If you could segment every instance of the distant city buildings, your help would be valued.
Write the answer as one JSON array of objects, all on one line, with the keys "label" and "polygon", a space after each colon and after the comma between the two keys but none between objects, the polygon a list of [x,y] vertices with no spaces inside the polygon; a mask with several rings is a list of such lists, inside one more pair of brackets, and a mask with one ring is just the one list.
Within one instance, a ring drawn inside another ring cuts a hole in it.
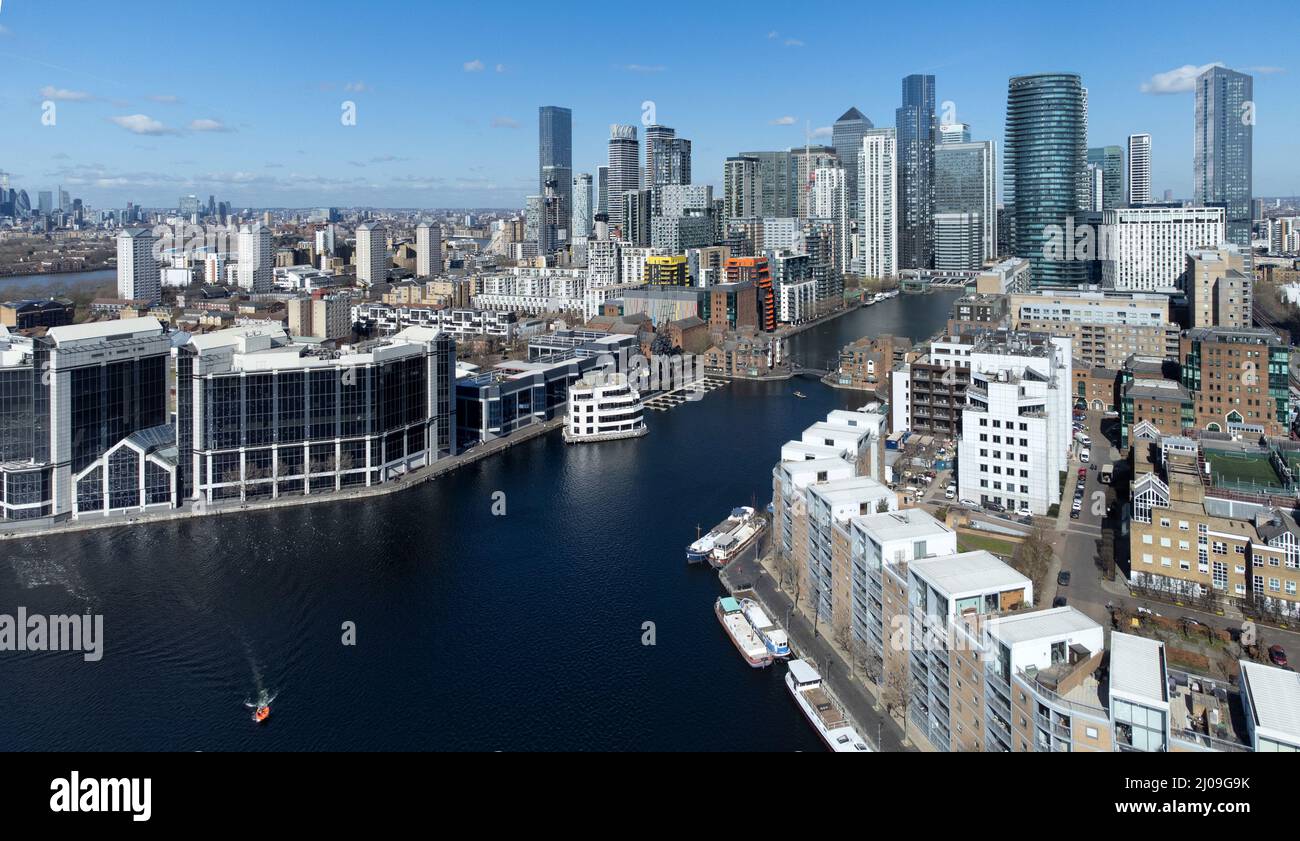
[{"label": "distant city buildings", "polygon": [[1151,177],[1151,135],[1146,133],[1129,135],[1127,159],[1128,187],[1127,194],[1129,204],[1135,207],[1152,202]]}]

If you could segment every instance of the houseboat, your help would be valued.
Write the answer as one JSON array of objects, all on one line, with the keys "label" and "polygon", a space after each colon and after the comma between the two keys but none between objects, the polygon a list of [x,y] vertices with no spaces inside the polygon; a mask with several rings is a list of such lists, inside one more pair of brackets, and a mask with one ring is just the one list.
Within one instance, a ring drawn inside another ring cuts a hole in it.
[{"label": "houseboat", "polygon": [[718,598],[715,604],[715,613],[726,632],[747,663],[754,668],[763,668],[772,664],[773,658],[763,641],[746,618],[739,603],[732,596]]},{"label": "houseboat", "polygon": [[787,688],[797,705],[829,749],[835,752],[872,752],[870,748],[858,734],[837,704],[832,700],[823,687],[821,675],[809,664],[801,659],[790,660],[785,678]]},{"label": "houseboat", "polygon": [[783,658],[789,656],[790,650],[787,634],[769,618],[761,606],[754,599],[742,598],[740,601],[743,613],[774,658]]}]

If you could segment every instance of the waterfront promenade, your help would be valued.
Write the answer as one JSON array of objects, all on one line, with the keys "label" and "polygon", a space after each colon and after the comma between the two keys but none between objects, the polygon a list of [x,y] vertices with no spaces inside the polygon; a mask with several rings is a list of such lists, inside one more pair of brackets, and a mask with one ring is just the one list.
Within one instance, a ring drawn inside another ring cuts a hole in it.
[{"label": "waterfront promenade", "polygon": [[843,707],[857,730],[877,752],[896,752],[916,749],[903,744],[901,728],[895,719],[885,713],[860,678],[854,677],[849,663],[828,638],[815,632],[807,617],[793,606],[792,600],[778,585],[759,558],[769,546],[767,539],[770,535],[770,530],[764,532],[762,542],[720,571],[720,580],[728,592],[751,589],[769,616],[786,630],[793,650],[798,657],[812,663],[822,676],[825,684],[833,696]]},{"label": "waterfront promenade", "polygon": [[72,521],[51,525],[38,520],[26,525],[11,524],[11,530],[0,533],[0,540],[28,538],[62,533],[86,531],[142,523],[152,523],[191,518],[237,514],[322,503],[337,502],[383,496],[399,492],[439,478],[461,467],[563,427],[564,417],[530,425],[507,436],[481,444],[461,453],[438,460],[432,465],[418,468],[398,478],[381,484],[322,493],[252,501],[232,500],[210,505],[189,505],[185,508],[154,512],[136,512],[113,514],[100,518]]}]

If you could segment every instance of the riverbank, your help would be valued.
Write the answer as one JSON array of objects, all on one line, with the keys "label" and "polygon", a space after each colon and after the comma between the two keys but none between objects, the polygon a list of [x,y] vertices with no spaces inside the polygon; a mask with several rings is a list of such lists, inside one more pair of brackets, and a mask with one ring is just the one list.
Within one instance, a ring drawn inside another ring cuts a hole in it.
[{"label": "riverbank", "polygon": [[863,308],[863,304],[859,302],[851,306],[845,306],[810,321],[795,325],[787,326],[776,331],[776,337],[784,339],[823,325]]},{"label": "riverbank", "polygon": [[459,468],[561,428],[565,422],[563,417],[526,427],[509,436],[482,444],[462,453],[439,460],[432,465],[417,468],[397,479],[368,487],[351,488],[332,492],[254,501],[232,501],[164,511],[114,514],[101,518],[65,522],[52,526],[33,525],[0,534],[0,541],[64,534],[142,524],[263,511],[325,503],[363,499],[391,495],[437,479]]}]

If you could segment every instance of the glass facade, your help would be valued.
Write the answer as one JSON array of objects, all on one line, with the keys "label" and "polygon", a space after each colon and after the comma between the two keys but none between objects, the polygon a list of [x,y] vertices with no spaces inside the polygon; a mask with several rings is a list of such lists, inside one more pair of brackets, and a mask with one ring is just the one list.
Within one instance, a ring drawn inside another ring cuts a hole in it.
[{"label": "glass facade", "polygon": [[33,457],[33,404],[34,394],[33,383],[34,369],[26,366],[0,369],[0,462],[6,461],[27,460]]},{"label": "glass facade", "polygon": [[1087,263],[1051,252],[1053,244],[1060,244],[1082,208],[1081,199],[1087,197],[1086,140],[1086,96],[1079,76],[1072,74],[1045,74],[1012,78],[1009,84],[1004,153],[1004,202],[1010,214],[1009,232],[1013,254],[1030,261],[1034,286],[1076,287],[1087,281]]},{"label": "glass facade", "polygon": [[898,166],[898,197],[899,267],[904,268],[933,268],[933,217],[935,210],[934,178],[936,126],[935,111],[935,76],[914,74],[904,78],[902,84],[902,107],[896,110],[896,142]]},{"label": "glass facade", "polygon": [[1249,261],[1251,252],[1251,216],[1254,112],[1252,76],[1216,65],[1197,77],[1195,92],[1194,176],[1193,185],[1195,203],[1205,205],[1223,205],[1227,211],[1227,239],[1240,246]]}]

